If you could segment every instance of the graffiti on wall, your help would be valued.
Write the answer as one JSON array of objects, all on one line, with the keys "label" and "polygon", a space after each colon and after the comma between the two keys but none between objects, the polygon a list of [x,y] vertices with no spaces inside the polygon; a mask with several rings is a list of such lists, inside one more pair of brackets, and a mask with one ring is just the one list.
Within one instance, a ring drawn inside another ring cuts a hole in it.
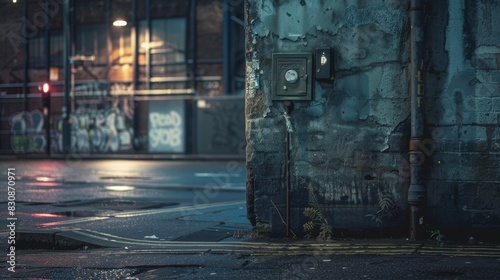
[{"label": "graffiti on wall", "polygon": [[38,110],[34,110],[30,112],[23,111],[14,114],[10,116],[11,136],[11,147],[14,153],[29,152],[43,152],[47,144],[46,138],[44,132],[44,117],[41,111]]},{"label": "graffiti on wall", "polygon": [[[71,151],[83,154],[94,153],[111,153],[128,150],[132,149],[133,133],[133,99],[130,97],[123,97],[119,98],[115,98],[111,101],[103,101],[97,104],[80,104],[76,110],[70,115],[71,125]],[[58,117],[55,127],[58,151],[63,151],[62,126],[62,117]]]},{"label": "graffiti on wall", "polygon": [[126,94],[132,94],[133,92],[133,84],[131,83],[112,83],[110,87],[110,91],[111,95]]},{"label": "graffiti on wall", "polygon": [[175,100],[171,101],[150,101],[149,106],[148,126],[149,152],[184,152],[185,150],[184,140],[185,136],[184,127],[184,104],[182,100]]},{"label": "graffiti on wall", "polygon": [[90,82],[92,83],[88,83],[77,85],[75,86],[74,90],[74,94],[80,96],[86,96],[99,98],[108,95],[108,87],[107,83],[101,82]]},{"label": "graffiti on wall", "polygon": [[181,146],[181,128],[182,122],[181,117],[178,112],[174,111],[169,112],[164,114],[156,112],[149,115],[151,126],[149,133],[150,140],[150,144],[152,148],[156,148],[161,145],[165,145],[173,147]]}]

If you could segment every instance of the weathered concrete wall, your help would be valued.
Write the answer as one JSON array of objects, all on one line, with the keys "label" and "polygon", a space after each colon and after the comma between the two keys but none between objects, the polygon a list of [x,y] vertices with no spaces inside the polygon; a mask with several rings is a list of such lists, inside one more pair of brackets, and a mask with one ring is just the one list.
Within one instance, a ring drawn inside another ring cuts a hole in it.
[{"label": "weathered concrete wall", "polygon": [[436,150],[429,162],[428,188],[429,223],[445,228],[461,228],[472,236],[484,229],[498,228],[500,224],[500,64],[500,1],[449,1],[449,4],[436,2],[427,10],[431,20],[426,31],[429,34],[427,76],[426,120],[430,136],[436,144]]},{"label": "weathered concrete wall", "polygon": [[[285,144],[286,126],[281,102],[271,101],[272,69],[272,52],[313,52],[318,47],[332,47],[335,51],[335,83],[314,82],[313,101],[297,101],[291,119],[293,130],[291,134],[291,227],[297,234],[306,220],[302,213],[304,207],[315,207],[321,209],[335,228],[357,231],[380,227],[367,215],[378,213],[380,199],[389,199],[395,203],[394,216],[381,215],[383,228],[399,230],[403,234],[408,231],[406,196],[409,183],[408,147],[410,128],[410,103],[408,90],[409,24],[409,1],[326,1],[291,1],[247,0],[247,47],[246,125],[249,211],[250,220],[270,224],[275,235],[284,234],[285,195]],[[457,226],[456,221],[471,228],[477,222],[498,228],[500,163],[499,90],[500,1],[467,1],[460,7],[440,1],[426,4],[426,45],[425,68],[428,72],[426,99],[426,132],[435,145],[431,145],[426,162],[426,183],[428,190],[428,222],[430,227],[449,228]]]}]

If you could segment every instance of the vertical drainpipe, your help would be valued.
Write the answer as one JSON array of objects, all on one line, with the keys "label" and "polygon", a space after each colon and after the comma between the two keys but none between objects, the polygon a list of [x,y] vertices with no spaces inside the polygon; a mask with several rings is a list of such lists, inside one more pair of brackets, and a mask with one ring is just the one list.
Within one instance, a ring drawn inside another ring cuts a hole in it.
[{"label": "vertical drainpipe", "polygon": [[285,166],[285,205],[286,215],[285,219],[286,231],[285,237],[290,237],[290,191],[291,187],[290,176],[290,134],[292,130],[290,119],[291,113],[293,109],[293,105],[292,101],[286,100],[288,101],[284,101],[283,106],[285,110],[286,135],[286,139]]},{"label": "vertical drainpipe", "polygon": [[410,84],[411,112],[411,137],[409,145],[410,177],[410,184],[407,201],[410,207],[410,239],[414,240],[422,238],[422,233],[424,210],[426,199],[426,191],[423,184],[422,167],[424,155],[419,147],[423,147],[422,142],[424,133],[423,110],[422,104],[425,86],[423,80],[423,0],[411,0],[410,16],[411,24],[411,31]]}]

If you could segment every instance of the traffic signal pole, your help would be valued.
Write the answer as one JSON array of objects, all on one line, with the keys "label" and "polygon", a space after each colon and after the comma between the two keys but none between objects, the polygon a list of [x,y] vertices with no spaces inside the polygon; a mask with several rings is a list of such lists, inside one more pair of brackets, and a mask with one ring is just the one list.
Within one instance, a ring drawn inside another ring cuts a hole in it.
[{"label": "traffic signal pole", "polygon": [[46,82],[39,86],[39,90],[41,94],[41,98],[43,109],[43,113],[45,126],[46,136],[46,151],[47,155],[50,155],[50,142],[51,144],[50,137],[50,102],[51,88],[50,84]]},{"label": "traffic signal pole", "polygon": [[[45,124],[46,136],[46,152],[49,157],[50,155],[51,151],[51,147],[50,128],[50,100],[45,108]],[[50,99],[50,96],[49,97]]]},{"label": "traffic signal pole", "polygon": [[[47,80],[50,81],[50,64],[51,66],[50,59],[50,36],[51,22],[51,18],[47,17],[48,22],[45,28],[45,50],[46,66]],[[51,147],[50,126],[51,126],[50,121],[50,85],[49,87],[49,97],[48,104],[46,108],[46,112],[45,114],[46,118],[45,122],[46,126],[46,152],[49,157],[50,155],[51,151]],[[49,12],[49,1],[45,1],[45,10]]]}]

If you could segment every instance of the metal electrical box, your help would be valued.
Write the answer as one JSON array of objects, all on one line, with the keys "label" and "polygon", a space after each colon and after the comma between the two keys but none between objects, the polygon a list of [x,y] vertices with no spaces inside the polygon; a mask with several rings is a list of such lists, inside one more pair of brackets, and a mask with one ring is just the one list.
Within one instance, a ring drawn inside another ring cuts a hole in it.
[{"label": "metal electrical box", "polygon": [[309,101],[312,100],[312,61],[313,57],[311,53],[273,53],[272,57],[273,61],[272,67],[273,71],[273,100]]},{"label": "metal electrical box", "polygon": [[315,59],[316,57],[315,66],[316,69],[315,74],[315,79],[319,81],[325,82],[329,82],[333,81],[333,77],[334,73],[333,65],[334,51],[330,48],[318,48],[316,50]]}]

